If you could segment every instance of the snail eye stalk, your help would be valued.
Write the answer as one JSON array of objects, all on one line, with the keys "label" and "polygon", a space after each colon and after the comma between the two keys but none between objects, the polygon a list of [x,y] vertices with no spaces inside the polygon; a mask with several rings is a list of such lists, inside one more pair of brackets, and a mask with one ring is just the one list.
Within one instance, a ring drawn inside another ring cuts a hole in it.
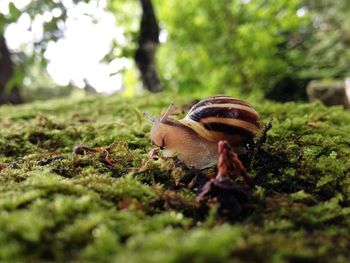
[{"label": "snail eye stalk", "polygon": [[145,112],[142,114],[147,118],[153,122],[157,121],[156,120],[156,118],[149,114]]}]

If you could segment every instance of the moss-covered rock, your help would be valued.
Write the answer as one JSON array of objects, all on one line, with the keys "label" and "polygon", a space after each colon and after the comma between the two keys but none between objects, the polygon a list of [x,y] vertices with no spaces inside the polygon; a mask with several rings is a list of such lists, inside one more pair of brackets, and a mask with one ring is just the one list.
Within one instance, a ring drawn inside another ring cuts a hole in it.
[{"label": "moss-covered rock", "polygon": [[[196,195],[192,190],[178,185],[178,180],[194,172],[183,168],[177,161],[171,159],[155,161],[147,156],[151,146],[148,136],[150,125],[142,116],[143,110],[158,116],[172,99],[179,107],[179,114],[196,98],[180,97],[169,93],[132,98],[95,96],[79,100],[59,100],[29,104],[17,107],[2,106],[0,112],[0,261],[53,261],[152,262],[347,262],[350,258],[350,114],[337,107],[327,108],[319,104],[282,104],[253,101],[264,122],[272,121],[272,127],[268,132],[266,141],[252,157],[249,167],[250,174],[255,178],[256,186],[251,192],[253,201],[249,212],[229,222],[218,214],[217,205],[207,211],[195,201]],[[79,155],[72,152],[75,145],[85,145],[89,147],[103,147],[102,151]]]}]

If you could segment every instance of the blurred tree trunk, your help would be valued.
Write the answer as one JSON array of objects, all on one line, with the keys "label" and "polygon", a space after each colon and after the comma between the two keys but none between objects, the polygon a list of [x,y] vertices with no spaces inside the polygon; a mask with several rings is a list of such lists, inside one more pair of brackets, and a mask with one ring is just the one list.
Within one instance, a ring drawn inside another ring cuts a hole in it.
[{"label": "blurred tree trunk", "polygon": [[138,47],[135,54],[135,60],[138,67],[141,73],[142,82],[146,89],[152,92],[158,92],[164,89],[160,81],[160,79],[157,72],[155,62],[155,55],[157,47],[159,43],[159,28],[151,0],[140,0],[142,8],[142,14],[140,26],[140,30],[138,42]]},{"label": "blurred tree trunk", "polygon": [[11,58],[11,54],[7,46],[4,36],[0,33],[0,104],[5,104],[9,103],[14,104],[18,104],[23,102],[22,98],[19,90],[17,86],[13,87],[9,90],[7,90],[7,85],[14,75],[14,64]]}]

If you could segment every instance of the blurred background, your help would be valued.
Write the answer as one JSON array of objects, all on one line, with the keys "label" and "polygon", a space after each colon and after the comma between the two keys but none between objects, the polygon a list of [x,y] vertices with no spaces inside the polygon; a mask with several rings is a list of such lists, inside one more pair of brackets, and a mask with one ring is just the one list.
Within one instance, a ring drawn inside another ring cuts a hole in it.
[{"label": "blurred background", "polygon": [[43,0],[39,1],[23,0],[0,0],[0,104],[17,104],[38,100],[44,100],[69,96],[87,96],[94,93],[110,94],[118,92],[124,96],[132,96],[147,91],[156,92],[168,90],[184,93],[198,93],[213,94],[218,93],[251,95],[278,101],[302,101],[320,99],[329,104],[342,104],[348,108],[350,92],[350,40],[350,0],[221,0],[187,0]]}]

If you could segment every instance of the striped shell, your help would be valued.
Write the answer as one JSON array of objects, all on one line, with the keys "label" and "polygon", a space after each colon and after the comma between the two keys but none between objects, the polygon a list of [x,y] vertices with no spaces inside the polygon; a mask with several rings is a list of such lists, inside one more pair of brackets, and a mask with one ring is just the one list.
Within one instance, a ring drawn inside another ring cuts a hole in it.
[{"label": "striped shell", "polygon": [[255,136],[263,127],[260,121],[259,115],[253,107],[245,101],[227,96],[215,96],[204,99],[193,106],[185,117],[180,122],[193,130],[198,134],[208,140],[217,142],[221,140],[226,140],[233,146],[242,144],[255,137]]}]

